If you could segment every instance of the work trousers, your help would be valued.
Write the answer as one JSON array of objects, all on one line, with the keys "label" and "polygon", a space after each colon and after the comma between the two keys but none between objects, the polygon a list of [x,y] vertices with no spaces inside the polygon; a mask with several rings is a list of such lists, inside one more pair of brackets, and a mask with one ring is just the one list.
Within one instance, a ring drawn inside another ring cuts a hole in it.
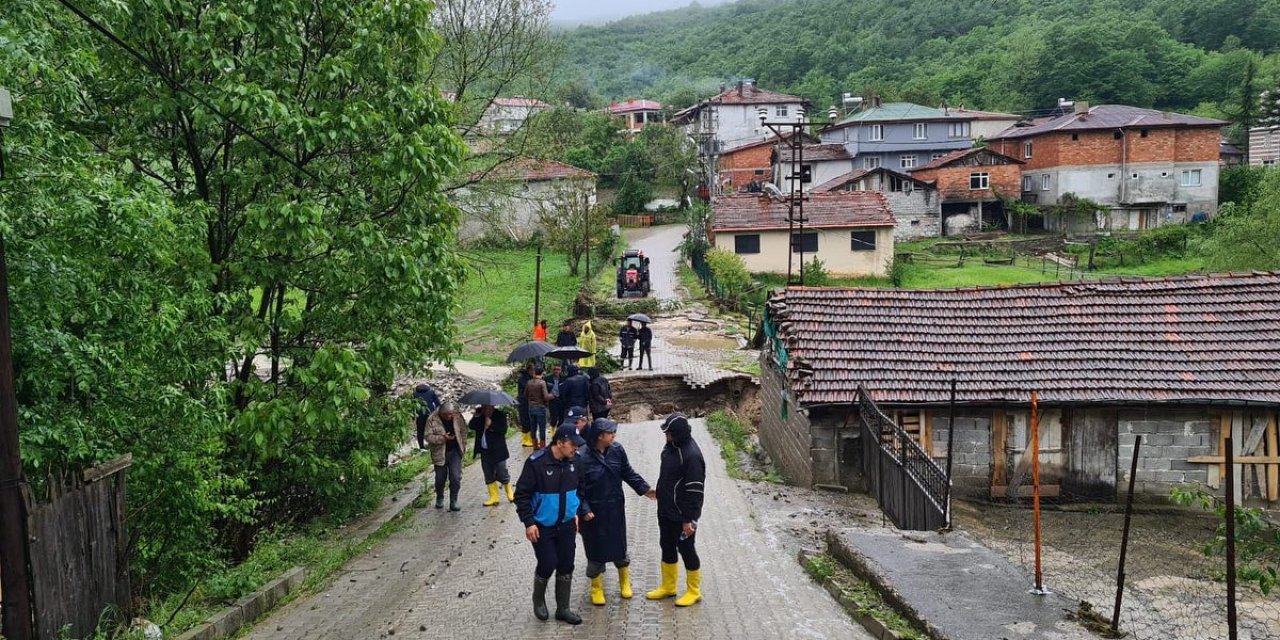
[{"label": "work trousers", "polygon": [[507,465],[507,459],[495,460],[487,457],[481,453],[481,466],[486,486],[487,485],[497,481],[503,484],[510,484],[511,480]]},{"label": "work trousers", "polygon": [[548,580],[553,573],[561,575],[572,575],[574,568],[576,545],[576,534],[572,520],[555,527],[546,527],[538,524],[539,538],[533,545],[537,562],[535,572],[538,577]]},{"label": "work trousers", "polygon": [[445,456],[445,464],[434,466],[435,476],[435,491],[437,497],[443,497],[446,481],[448,481],[451,500],[456,500],[460,488],[461,480],[462,456],[459,450],[446,447]]},{"label": "work trousers", "polygon": [[661,561],[667,564],[674,564],[682,557],[686,570],[693,571],[700,569],[700,560],[696,550],[696,535],[692,537],[681,539],[683,523],[677,520],[658,519],[659,526]]}]

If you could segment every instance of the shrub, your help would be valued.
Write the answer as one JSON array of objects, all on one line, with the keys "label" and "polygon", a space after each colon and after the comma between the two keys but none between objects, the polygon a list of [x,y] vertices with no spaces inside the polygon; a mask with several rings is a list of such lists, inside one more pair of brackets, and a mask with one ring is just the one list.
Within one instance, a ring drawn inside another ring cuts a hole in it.
[{"label": "shrub", "polygon": [[801,269],[803,282],[806,286],[821,287],[829,286],[830,282],[829,274],[826,271],[823,262],[816,257],[803,265]]},{"label": "shrub", "polygon": [[750,276],[741,256],[721,248],[716,248],[706,253],[706,259],[713,275],[719,286],[721,295],[725,297],[735,296],[746,291],[750,282]]}]

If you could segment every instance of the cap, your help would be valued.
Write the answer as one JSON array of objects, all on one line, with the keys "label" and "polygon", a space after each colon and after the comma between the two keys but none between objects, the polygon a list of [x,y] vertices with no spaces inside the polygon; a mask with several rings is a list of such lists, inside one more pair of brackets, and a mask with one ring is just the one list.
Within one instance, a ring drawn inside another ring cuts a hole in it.
[{"label": "cap", "polygon": [[557,428],[552,439],[553,444],[559,442],[566,440],[571,440],[576,446],[582,446],[586,444],[585,440],[579,435],[574,427],[565,425]]},{"label": "cap", "polygon": [[579,406],[575,406],[569,408],[566,414],[566,419],[570,421],[575,421],[581,418],[587,417],[587,408]]},{"label": "cap", "polygon": [[611,433],[616,433],[618,426],[615,421],[605,418],[597,418],[592,425],[597,432],[604,433],[606,432]]}]

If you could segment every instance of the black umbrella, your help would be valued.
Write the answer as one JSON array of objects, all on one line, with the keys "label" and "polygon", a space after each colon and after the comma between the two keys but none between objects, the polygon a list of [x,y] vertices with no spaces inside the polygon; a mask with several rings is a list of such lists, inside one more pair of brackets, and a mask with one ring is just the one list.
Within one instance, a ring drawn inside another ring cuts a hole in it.
[{"label": "black umbrella", "polygon": [[578,346],[563,346],[555,349],[544,354],[546,358],[554,358],[564,360],[575,360],[591,356],[592,353]]},{"label": "black umbrella", "polygon": [[628,316],[628,320],[635,321],[647,324],[652,323],[652,320],[646,315],[642,313],[635,313]]},{"label": "black umbrella", "polygon": [[507,406],[516,404],[516,402],[510,395],[503,391],[498,389],[474,389],[463,395],[459,400],[459,404],[474,405]]},{"label": "black umbrella", "polygon": [[511,363],[534,359],[545,356],[549,352],[555,350],[555,346],[549,343],[542,341],[530,341],[519,346],[510,353],[505,362]]}]

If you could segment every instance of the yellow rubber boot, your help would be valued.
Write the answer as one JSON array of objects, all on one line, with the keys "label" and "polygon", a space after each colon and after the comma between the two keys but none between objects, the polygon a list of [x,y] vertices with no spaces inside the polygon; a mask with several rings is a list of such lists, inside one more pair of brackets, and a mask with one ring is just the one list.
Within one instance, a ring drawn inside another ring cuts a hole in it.
[{"label": "yellow rubber boot", "polygon": [[531,432],[523,432],[522,437],[522,447],[533,447],[534,445]]},{"label": "yellow rubber boot", "polygon": [[701,600],[700,585],[700,570],[687,571],[686,582],[686,593],[678,598],[675,603],[679,607],[691,606]]},{"label": "yellow rubber boot", "polygon": [[595,605],[604,605],[606,602],[603,587],[603,574],[602,574],[590,579],[590,594],[591,602]]},{"label": "yellow rubber boot", "polygon": [[622,567],[618,569],[620,593],[621,598],[628,599],[633,598],[633,593],[630,580],[630,574],[629,567]]},{"label": "yellow rubber boot", "polygon": [[498,482],[493,482],[488,485],[489,499],[482,503],[485,506],[496,506],[500,501],[498,490]]},{"label": "yellow rubber boot", "polygon": [[661,567],[662,581],[659,587],[646,593],[646,598],[652,600],[659,600],[677,595],[677,580],[679,567],[677,563],[662,563]]},{"label": "yellow rubber boot", "polygon": [[508,502],[514,503],[514,489],[512,483],[508,483],[504,485],[506,494]]}]

